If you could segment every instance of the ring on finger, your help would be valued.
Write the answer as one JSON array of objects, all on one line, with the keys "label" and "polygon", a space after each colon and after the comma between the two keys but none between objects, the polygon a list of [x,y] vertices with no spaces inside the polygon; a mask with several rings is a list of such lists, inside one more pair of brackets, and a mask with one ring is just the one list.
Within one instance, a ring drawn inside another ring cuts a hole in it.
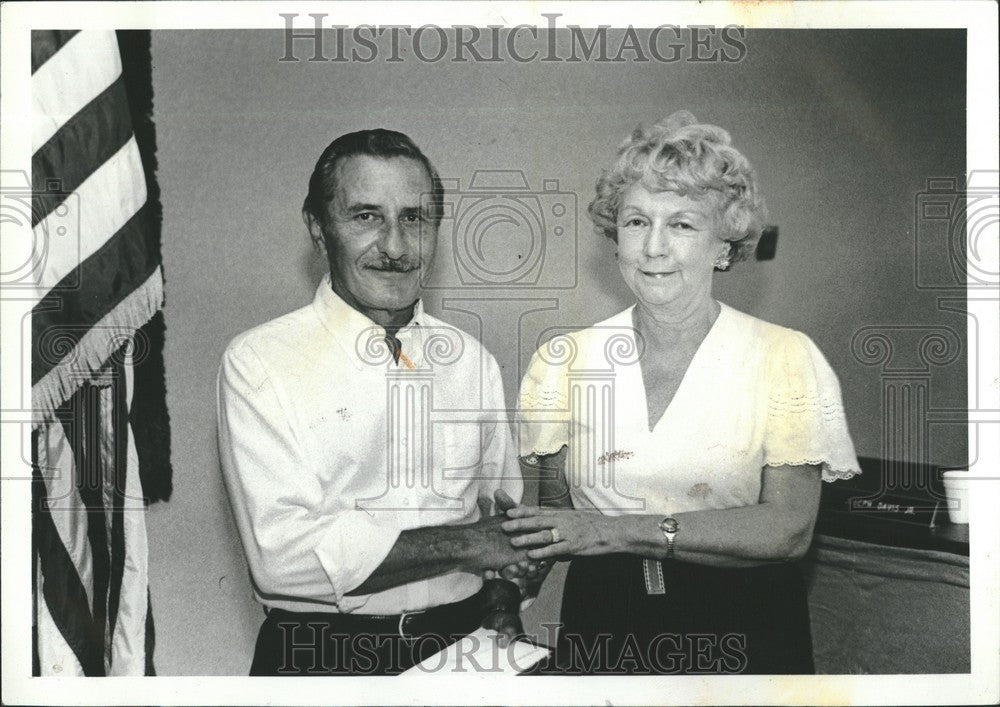
[{"label": "ring on finger", "polygon": [[560,542],[562,539],[557,528],[551,528],[550,530],[552,538],[551,543],[554,544]]}]

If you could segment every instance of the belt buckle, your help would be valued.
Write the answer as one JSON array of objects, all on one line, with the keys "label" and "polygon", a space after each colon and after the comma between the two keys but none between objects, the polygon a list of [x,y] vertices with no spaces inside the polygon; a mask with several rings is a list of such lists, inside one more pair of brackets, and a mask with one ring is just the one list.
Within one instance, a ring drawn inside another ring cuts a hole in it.
[{"label": "belt buckle", "polygon": [[405,612],[405,611],[400,614],[398,625],[398,633],[400,637],[404,639],[408,637],[404,630],[404,623],[408,617],[414,615],[415,612]]}]

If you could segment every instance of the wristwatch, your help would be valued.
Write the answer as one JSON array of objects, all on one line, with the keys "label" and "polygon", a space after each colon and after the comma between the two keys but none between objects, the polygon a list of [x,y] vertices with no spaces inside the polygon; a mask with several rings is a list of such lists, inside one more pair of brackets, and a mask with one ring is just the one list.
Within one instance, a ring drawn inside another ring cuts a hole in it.
[{"label": "wristwatch", "polygon": [[679,529],[679,523],[674,517],[667,517],[660,521],[659,526],[665,537],[667,542],[667,559],[673,559],[674,553],[674,549],[675,537]]}]

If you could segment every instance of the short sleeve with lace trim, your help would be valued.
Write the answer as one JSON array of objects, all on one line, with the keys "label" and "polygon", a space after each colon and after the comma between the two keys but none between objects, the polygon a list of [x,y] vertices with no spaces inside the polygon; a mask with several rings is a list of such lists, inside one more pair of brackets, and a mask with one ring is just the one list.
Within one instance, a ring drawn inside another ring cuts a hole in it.
[{"label": "short sleeve with lace trim", "polygon": [[802,333],[786,329],[769,351],[767,412],[764,442],[764,464],[772,466],[820,465],[824,482],[849,478],[860,472],[852,440],[849,433],[838,378],[823,355],[809,337]]},{"label": "short sleeve with lace trim", "polygon": [[518,410],[516,417],[519,455],[525,457],[558,453],[570,440],[569,394],[565,366],[546,358],[544,346],[533,355],[520,387]]}]

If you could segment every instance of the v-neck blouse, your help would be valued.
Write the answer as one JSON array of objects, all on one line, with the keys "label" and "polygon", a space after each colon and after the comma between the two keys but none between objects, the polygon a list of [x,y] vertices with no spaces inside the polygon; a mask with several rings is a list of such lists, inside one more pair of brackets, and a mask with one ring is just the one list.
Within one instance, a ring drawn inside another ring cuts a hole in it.
[{"label": "v-neck blouse", "polygon": [[705,363],[706,358],[718,357],[726,342],[720,339],[720,329],[725,336],[725,322],[727,318],[723,316],[723,307],[720,302],[720,312],[711,326],[689,362],[679,384],[667,406],[650,429],[648,411],[649,401],[648,394],[642,375],[641,361],[643,348],[638,342],[638,333],[632,325],[634,321],[634,306],[626,310],[628,318],[630,345],[636,353],[636,361],[623,367],[622,373],[625,378],[638,377],[638,382],[629,380],[630,386],[625,394],[630,397],[635,396],[635,402],[626,408],[631,411],[637,407],[643,412],[643,423],[647,431],[651,434],[669,417],[672,409],[684,407],[683,399],[675,407],[675,402],[680,396],[698,395],[698,390],[712,381],[705,379],[705,373],[712,370],[711,362]]},{"label": "v-neck blouse", "polygon": [[837,377],[815,344],[805,334],[752,317],[721,303],[721,311],[693,357],[672,400],[650,431],[645,390],[639,365],[644,347],[632,324],[632,307],[588,329],[555,337],[535,352],[521,386],[517,430],[521,456],[552,454],[567,446],[566,473],[575,507],[595,508],[612,515],[631,512],[668,514],[697,510],[731,508],[759,503],[763,466],[819,465],[826,482],[861,472],[848,430]]}]

